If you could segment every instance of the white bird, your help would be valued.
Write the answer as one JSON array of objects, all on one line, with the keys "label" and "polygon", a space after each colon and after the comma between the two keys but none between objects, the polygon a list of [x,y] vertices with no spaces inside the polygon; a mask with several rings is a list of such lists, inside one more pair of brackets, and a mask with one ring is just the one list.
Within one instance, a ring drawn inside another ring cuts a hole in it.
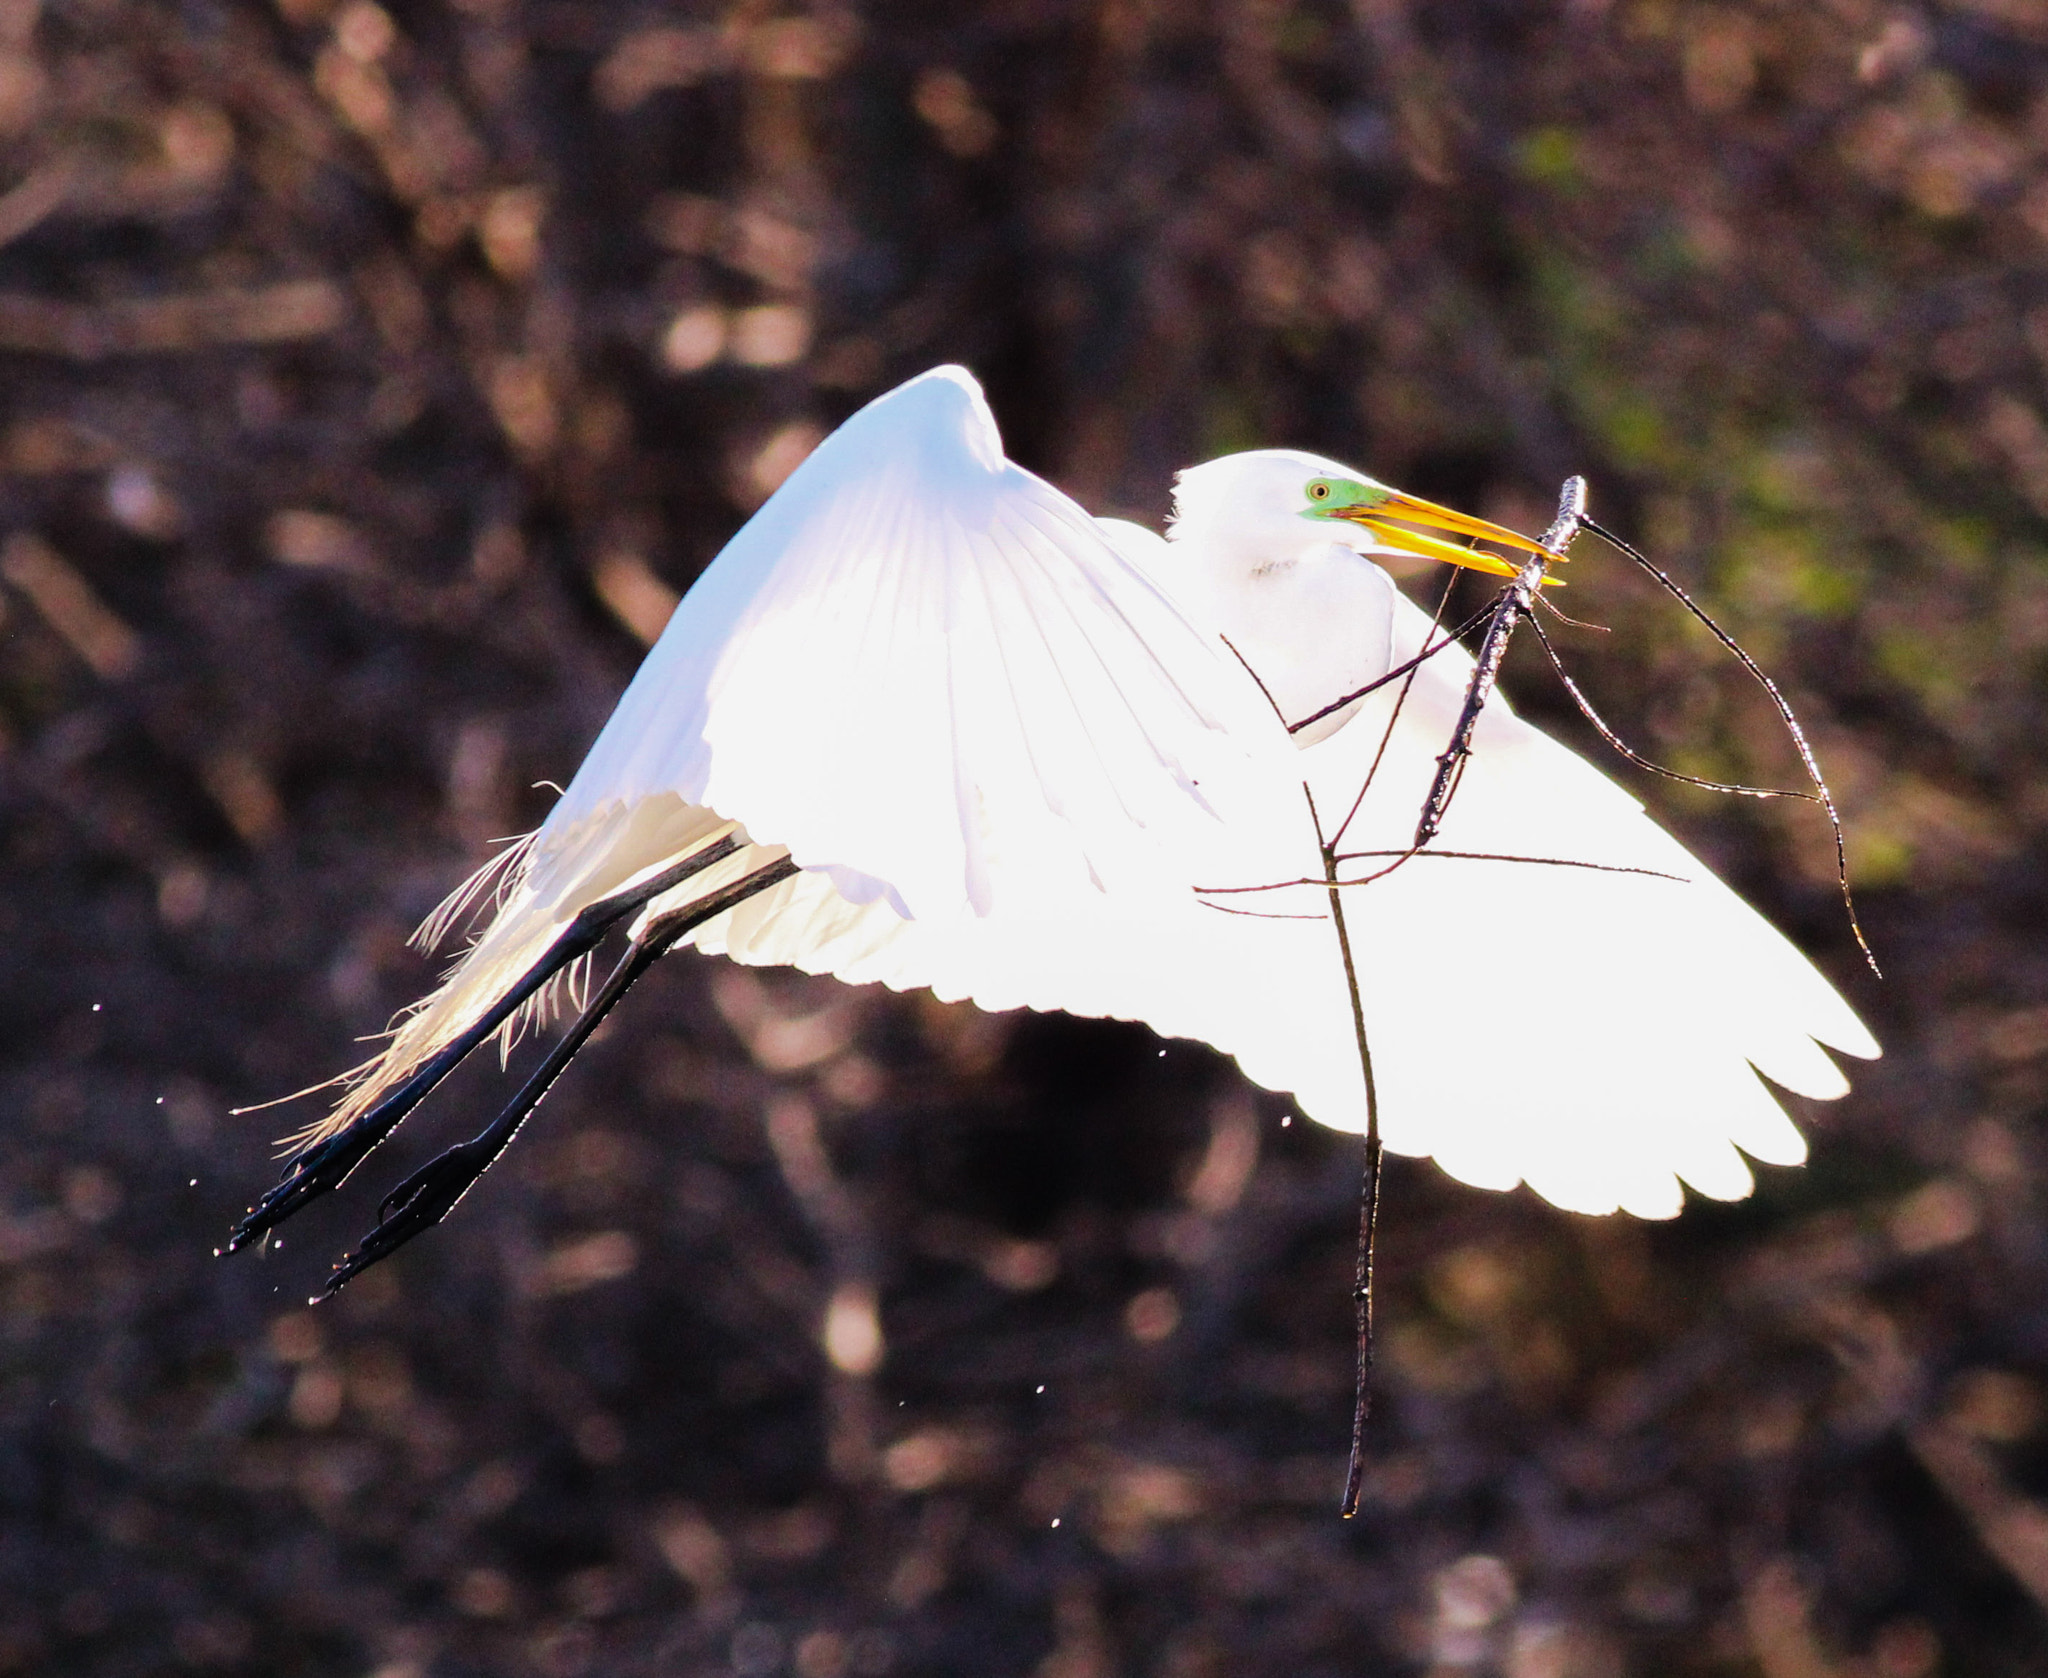
[{"label": "white bird", "polygon": [[1009,460],[972,376],[947,366],[910,381],[854,414],[791,475],[691,588],[544,826],[476,876],[423,929],[431,942],[488,893],[490,920],[439,988],[408,1014],[229,1243],[242,1246],[342,1180],[468,1050],[545,1012],[610,925],[632,916],[629,958],[495,1127],[416,1174],[385,1203],[399,1210],[336,1274],[334,1285],[440,1218],[504,1146],[607,1006],[671,945],[977,1002],[1130,1019],[1214,1045],[1325,1125],[1364,1131],[1366,1092],[1304,785],[1328,829],[1344,822],[1345,896],[1385,1144],[1490,1189],[1525,1183],[1562,1208],[1666,1218],[1681,1208],[1681,1181],[1722,1200],[1750,1192],[1749,1157],[1793,1165],[1805,1144],[1757,1073],[1808,1097],[1839,1097],[1848,1085],[1820,1044],[1868,1058],[1879,1046],[1817,970],[1603,775],[1492,699],[1440,832],[1398,867],[1465,697],[1473,660],[1455,643],[1292,736],[1286,728],[1421,656],[1433,626],[1370,555],[1417,552],[1512,576],[1508,561],[1403,527],[1419,523],[1540,553],[1538,544],[1295,450],[1240,453],[1181,473],[1168,536],[1101,519]]}]

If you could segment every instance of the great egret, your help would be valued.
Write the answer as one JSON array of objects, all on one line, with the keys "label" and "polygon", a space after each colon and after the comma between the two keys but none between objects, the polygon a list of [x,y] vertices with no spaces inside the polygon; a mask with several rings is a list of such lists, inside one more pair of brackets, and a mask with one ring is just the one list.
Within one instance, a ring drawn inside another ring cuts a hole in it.
[{"label": "great egret", "polygon": [[1168,536],[1101,519],[1008,460],[972,376],[943,366],[877,399],[846,422],[791,475],[691,588],[545,825],[457,892],[424,930],[432,941],[488,894],[490,920],[441,985],[402,1021],[229,1242],[246,1244],[343,1179],[470,1049],[549,1010],[608,928],[632,916],[629,954],[496,1124],[407,1180],[331,1288],[440,1218],[497,1155],[612,1001],[673,945],[977,1002],[1126,1018],[1215,1045],[1325,1125],[1365,1131],[1368,1105],[1305,785],[1350,879],[1343,893],[1385,1144],[1490,1189],[1521,1183],[1575,1212],[1672,1216],[1686,1184],[1728,1200],[1753,1186],[1744,1157],[1797,1164],[1805,1144],[1760,1078],[1824,1099],[1848,1087],[1821,1044],[1867,1058],[1879,1047],[1817,970],[1602,774],[1494,701],[1479,714],[1456,798],[1430,833],[1416,825],[1474,666],[1369,556],[1412,552],[1514,577],[1510,561],[1408,528],[1416,524],[1542,554],[1527,537],[1395,491],[1322,457],[1278,449],[1234,455],[1181,473]]}]

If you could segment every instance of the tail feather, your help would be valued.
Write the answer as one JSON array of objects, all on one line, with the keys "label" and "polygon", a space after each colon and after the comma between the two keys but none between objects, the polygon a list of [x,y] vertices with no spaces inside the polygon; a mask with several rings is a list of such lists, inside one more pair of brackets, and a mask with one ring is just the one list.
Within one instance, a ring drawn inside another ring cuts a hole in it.
[{"label": "tail feather", "polygon": [[[430,948],[487,892],[496,900],[491,918],[431,993],[395,1018],[378,1053],[337,1080],[345,1091],[330,1113],[283,1141],[293,1151],[311,1146],[344,1129],[423,1062],[469,1030],[541,962],[577,915],[704,846],[738,831],[738,824],[671,794],[607,803],[556,830],[551,823],[511,845],[459,885],[423,924],[415,941]],[[589,989],[591,961],[586,955],[549,980],[505,1019],[494,1034],[502,1059],[530,1028],[546,1024],[560,1012],[565,999],[580,1010]]]}]

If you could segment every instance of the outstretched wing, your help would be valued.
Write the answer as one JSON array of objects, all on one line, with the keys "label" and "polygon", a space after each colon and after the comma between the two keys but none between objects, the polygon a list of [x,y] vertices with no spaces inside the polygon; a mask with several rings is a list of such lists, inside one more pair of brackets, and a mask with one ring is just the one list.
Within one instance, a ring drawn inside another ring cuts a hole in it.
[{"label": "outstretched wing", "polygon": [[950,366],[914,379],[853,415],[790,476],[689,590],[564,795],[513,870],[485,932],[351,1091],[327,1129],[362,1111],[409,1069],[488,1015],[582,909],[722,838],[747,841],[736,855],[648,906],[651,915],[716,890],[769,857],[788,854],[804,872],[739,916],[709,926],[699,941],[717,948],[739,927],[778,960],[1015,1005],[1161,1019],[1166,1030],[1207,1025],[1192,976],[1141,943],[1158,919],[1187,915],[1195,886],[1233,871],[1290,785],[1273,774],[1286,752],[1274,718],[1234,666],[1069,498],[1008,460],[977,384]]},{"label": "outstretched wing", "polygon": [[[1488,1187],[1525,1182],[1567,1209],[1666,1216],[1680,1209],[1679,1178],[1714,1198],[1741,1198],[1753,1184],[1740,1153],[1781,1165],[1803,1161],[1806,1145],[1752,1067],[1800,1095],[1835,1098],[1849,1086],[1819,1043],[1865,1058],[1880,1052],[1866,1028],[1809,961],[1648,816],[1634,798],[1570,750],[1521,720],[1497,693],[1482,714],[1471,759],[1443,827],[1426,852],[1345,893],[1370,1024],[1385,1143],[1401,1152],[1431,1155],[1456,1177]],[[1386,869],[1412,842],[1420,807],[1463,702],[1472,660],[1454,647],[1422,665],[1345,842],[1347,879]],[[1397,683],[1377,695],[1335,736],[1301,754],[1324,809],[1346,810],[1365,781],[1396,705]],[[1347,1065],[1318,1044],[1329,1063],[1295,1073],[1305,1107],[1326,1122],[1362,1129],[1363,1114]],[[1430,636],[1427,617],[1404,599],[1397,611],[1394,662],[1414,657]],[[1248,1064],[1269,1079],[1280,1057],[1253,1049]]]},{"label": "outstretched wing", "polygon": [[1212,646],[1067,496],[1007,460],[980,390],[964,371],[946,366],[911,381],[855,414],[786,481],[691,589],[547,825],[565,828],[609,801],[670,793],[743,822],[754,836],[786,846],[801,867],[828,872],[851,898],[887,894],[905,918],[991,910],[1006,892],[1028,897],[1152,882],[1253,772],[1246,730],[1271,727]]},{"label": "outstretched wing", "polygon": [[[1463,704],[1473,660],[1454,646],[1423,663],[1405,697],[1391,684],[1306,751],[1283,753],[1289,784],[1239,812],[1247,849],[1216,860],[1207,887],[1316,876],[1297,781],[1308,780],[1326,826],[1335,828],[1371,781],[1343,839],[1347,904],[1387,1146],[1435,1159],[1460,1180],[1500,1189],[1524,1182],[1566,1209],[1669,1217],[1682,1205],[1681,1181],[1714,1198],[1741,1198],[1754,1184],[1739,1150],[1767,1163],[1799,1163],[1806,1145],[1756,1071],[1808,1097],[1839,1097],[1848,1085],[1818,1042],[1864,1057],[1879,1052],[1869,1033],[1813,965],[1644,812],[1637,800],[1573,752],[1521,720],[1497,692],[1481,718],[1472,759],[1432,853],[1399,863]],[[1210,894],[1205,911],[1178,903],[1113,903],[1067,938],[1032,994],[988,993],[981,976],[1029,972],[1029,957],[992,959],[1006,928],[996,920],[953,949],[929,926],[901,926],[869,943],[843,910],[839,935],[809,942],[765,903],[733,917],[730,953],[981,999],[1142,1017],[1163,1033],[1201,1038],[1233,1054],[1256,1082],[1295,1094],[1306,1113],[1338,1128],[1363,1130],[1366,1109],[1347,995],[1322,888]],[[1172,550],[1150,531],[1104,519],[1102,528],[1133,563],[1171,587]],[[1434,637],[1428,618],[1394,589],[1389,667],[1416,657]],[[1133,948],[1147,956],[1137,972],[1119,962]]]}]

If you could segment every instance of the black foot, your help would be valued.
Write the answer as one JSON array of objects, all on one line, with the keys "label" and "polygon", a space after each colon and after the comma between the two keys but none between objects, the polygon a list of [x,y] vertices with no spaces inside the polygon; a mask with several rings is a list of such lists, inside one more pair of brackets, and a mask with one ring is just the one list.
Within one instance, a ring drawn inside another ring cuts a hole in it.
[{"label": "black foot", "polygon": [[[336,1267],[320,1297],[330,1297],[349,1281],[443,1219],[509,1145],[564,1069],[617,1002],[660,956],[697,926],[797,872],[794,863],[785,858],[769,864],[689,907],[658,919],[643,930],[568,1032],[556,1043],[511,1102],[483,1132],[441,1154],[402,1183],[381,1205],[378,1227]],[[395,1117],[340,1170],[342,1176],[397,1122]],[[296,1178],[288,1178],[244,1223],[253,1224],[273,1197],[282,1199]],[[330,1182],[314,1188],[287,1209],[334,1185]],[[357,1127],[332,1140],[344,1142]],[[322,1150],[316,1149],[305,1156],[310,1162]],[[382,1106],[357,1124],[366,1124]]]},{"label": "black foot", "polygon": [[446,1150],[399,1185],[380,1205],[378,1226],[336,1266],[320,1298],[330,1297],[350,1280],[443,1220],[502,1151],[504,1144],[488,1133]]},{"label": "black foot", "polygon": [[223,1252],[231,1254],[257,1241],[313,1200],[339,1186],[397,1123],[377,1124],[375,1109],[339,1133],[311,1147],[292,1161],[282,1178],[245,1215],[233,1229]]},{"label": "black foot", "polygon": [[425,1061],[343,1131],[307,1149],[290,1163],[285,1174],[235,1226],[222,1252],[229,1255],[253,1243],[314,1200],[336,1188],[463,1059],[490,1036],[517,1007],[570,963],[597,947],[611,926],[661,893],[739,851],[741,842],[727,836],[634,888],[583,910],[537,963],[456,1040]]},{"label": "black foot", "polygon": [[483,1032],[474,1030],[426,1062],[340,1132],[309,1147],[290,1162],[281,1178],[236,1225],[223,1252],[231,1254],[253,1243],[319,1197],[339,1187],[363,1161],[482,1039]]}]

